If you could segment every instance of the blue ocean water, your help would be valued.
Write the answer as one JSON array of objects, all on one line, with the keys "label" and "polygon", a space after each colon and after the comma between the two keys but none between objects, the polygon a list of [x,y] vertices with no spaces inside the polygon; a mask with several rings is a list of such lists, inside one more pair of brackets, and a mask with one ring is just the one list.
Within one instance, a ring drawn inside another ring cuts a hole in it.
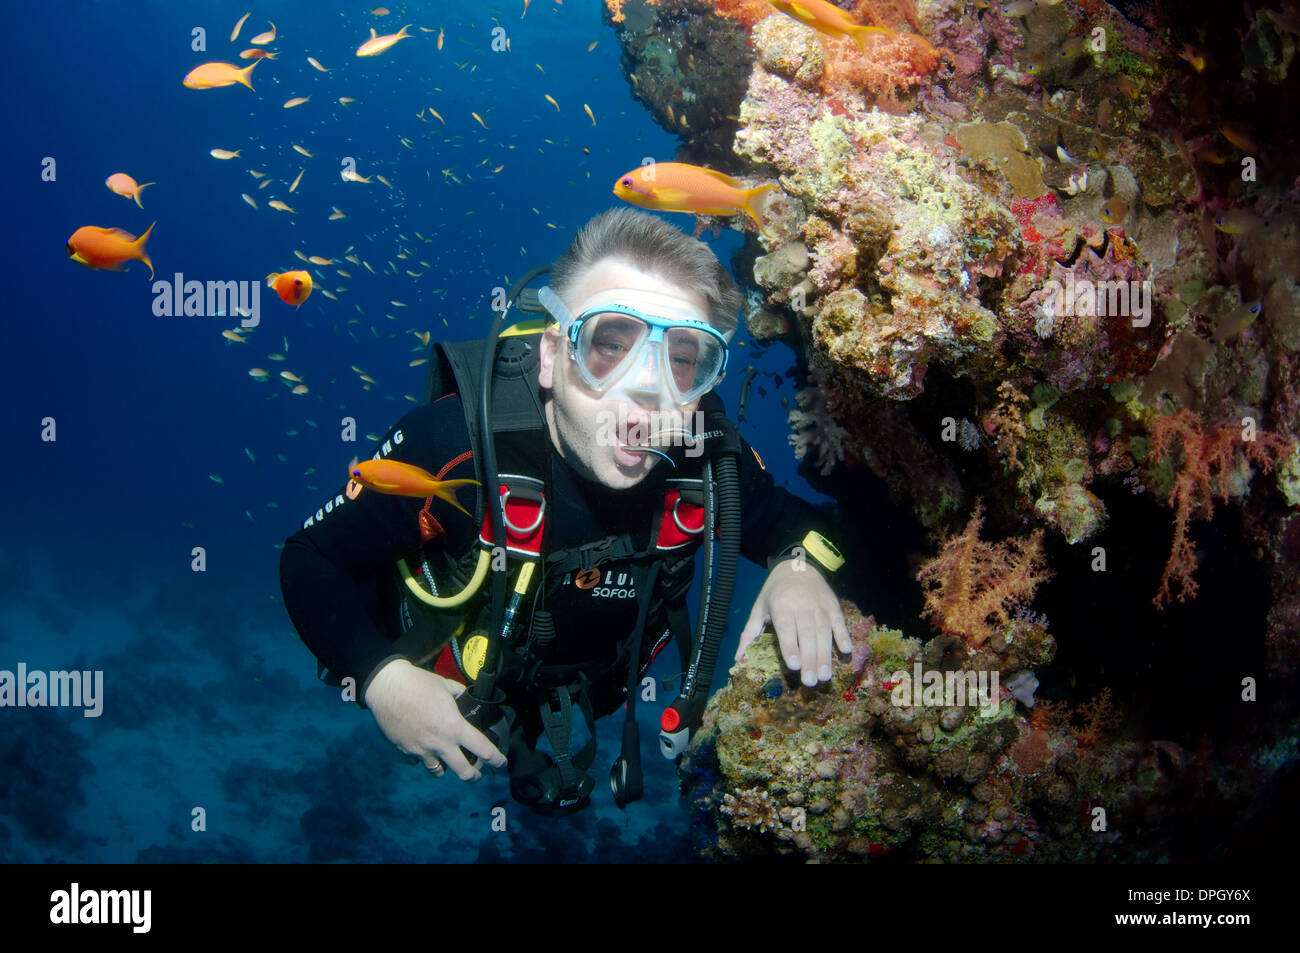
[{"label": "blue ocean water", "polygon": [[[512,2],[408,2],[377,18],[364,7],[279,0],[257,4],[234,44],[229,31],[248,6],[214,2],[68,3],[55,23],[39,4],[9,10],[10,35],[27,38],[6,57],[6,300],[3,356],[8,487],[0,506],[0,669],[103,671],[103,712],[93,719],[74,709],[0,708],[0,860],[14,862],[687,859],[690,821],[677,798],[673,766],[653,752],[658,706],[641,706],[647,770],[645,800],[620,812],[599,780],[594,807],[569,821],[539,819],[512,804],[507,834],[490,829],[490,808],[509,796],[504,773],[471,787],[407,766],[365,713],[315,681],[315,661],[293,631],[279,598],[276,546],[343,484],[346,466],[423,394],[423,348],[412,332],[463,340],[485,332],[493,290],[561,252],[580,224],[615,203],[612,182],[647,156],[672,160],[677,140],[652,123],[619,71],[619,47],[595,0]],[[262,287],[260,322],[240,343],[223,338],[236,316],[157,316],[147,268],[135,261],[119,274],[69,262],[64,243],[82,225],[117,227],[137,235],[156,222],[148,247],[159,280],[264,282],[267,273],[309,267],[322,278],[297,311]],[[782,397],[793,405],[792,353],[780,344],[758,353],[741,328],[721,392],[734,413],[747,366],[758,368],[743,431],[779,481],[809,499],[819,499],[795,473]],[[180,79],[201,62],[231,60],[274,21],[278,58],[253,70],[253,88],[185,89]],[[720,680],[764,573],[746,563],[736,594]],[[352,55],[372,26],[387,34],[407,22],[413,36],[373,59]],[[103,184],[117,171],[149,183],[138,207]],[[601,726],[598,779],[618,750],[616,718]],[[370,265],[307,266],[293,252],[339,259],[349,250]],[[707,239],[725,263],[741,242],[735,232]],[[338,174],[349,157],[359,173],[392,182],[345,183]],[[342,417],[356,419],[358,443],[340,441]],[[241,152],[231,161],[211,157],[212,148]],[[671,673],[671,650],[662,654],[657,674]],[[291,205],[293,213],[268,209],[272,197]],[[309,388],[295,396],[286,369]],[[691,217],[665,215],[689,232]]]}]

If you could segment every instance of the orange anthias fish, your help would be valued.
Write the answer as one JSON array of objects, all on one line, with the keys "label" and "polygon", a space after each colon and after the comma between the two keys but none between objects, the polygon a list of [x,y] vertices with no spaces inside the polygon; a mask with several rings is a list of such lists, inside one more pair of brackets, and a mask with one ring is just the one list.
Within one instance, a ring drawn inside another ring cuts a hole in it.
[{"label": "orange anthias fish", "polygon": [[479,485],[478,481],[470,479],[438,480],[430,473],[413,465],[387,459],[361,461],[350,469],[351,478],[361,485],[385,494],[407,496],[421,498],[436,497],[449,503],[468,515],[473,516],[456,499],[455,492],[458,488],[468,485]]},{"label": "orange anthias fish", "polygon": [[130,175],[123,173],[115,173],[106,179],[105,184],[113,193],[135,200],[137,205],[142,208],[139,195],[143,188],[157,183],[151,182],[138,185]]},{"label": "orange anthias fish", "polygon": [[1199,73],[1204,71],[1206,66],[1206,59],[1204,55],[1189,43],[1184,45],[1183,50],[1179,57],[1182,60],[1188,63],[1195,71]]},{"label": "orange anthias fish", "polygon": [[284,302],[296,307],[301,305],[310,295],[312,291],[312,279],[309,273],[302,270],[283,273],[273,273],[267,276],[268,285],[273,288]]},{"label": "orange anthias fish", "polygon": [[154,222],[139,238],[121,229],[92,226],[82,226],[67,240],[67,251],[72,260],[94,269],[121,270],[126,261],[134,259],[143,261],[150,269],[150,280],[154,275],[154,270],[145,248],[145,244],[154,227]]},{"label": "orange anthias fish", "polygon": [[271,28],[269,31],[259,34],[251,38],[250,42],[255,45],[265,45],[274,41],[276,37],[276,28],[273,22],[268,21]]},{"label": "orange anthias fish", "polygon": [[357,50],[355,55],[359,57],[376,55],[390,48],[401,39],[411,37],[407,32],[409,24],[403,26],[397,33],[382,36],[378,36],[372,27],[370,31],[371,36]]},{"label": "orange anthias fish", "polygon": [[1257,145],[1243,124],[1234,122],[1225,122],[1220,126],[1219,130],[1226,139],[1240,150],[1247,153],[1253,153],[1257,151]]},{"label": "orange anthias fish", "polygon": [[220,62],[211,62],[200,65],[184,77],[183,82],[184,87],[194,89],[208,89],[229,86],[238,83],[244,85],[251,90],[253,89],[250,81],[252,72],[261,61],[259,58],[246,68],[241,69],[231,64]]},{"label": "orange anthias fish", "polygon": [[825,35],[837,38],[847,36],[854,40],[865,55],[869,55],[865,43],[866,37],[876,34],[891,38],[895,32],[885,28],[868,26],[859,23],[846,11],[824,0],[769,0],[770,4],[778,10]]},{"label": "orange anthias fish", "polygon": [[744,211],[761,231],[765,229],[758,197],[763,192],[776,189],[775,185],[768,184],[748,189],[738,180],[719,172],[683,163],[667,162],[648,165],[631,171],[620,177],[613,187],[614,194],[627,202],[648,209],[710,215],[728,215]]}]

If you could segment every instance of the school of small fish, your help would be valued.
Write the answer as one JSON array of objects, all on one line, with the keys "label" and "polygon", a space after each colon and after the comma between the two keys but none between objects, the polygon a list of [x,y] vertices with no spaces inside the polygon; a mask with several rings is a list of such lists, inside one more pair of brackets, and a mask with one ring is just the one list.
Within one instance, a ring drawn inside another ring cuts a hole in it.
[{"label": "school of small fish", "polygon": [[[397,314],[418,312],[430,301],[448,302],[448,288],[431,286],[430,271],[452,279],[477,267],[498,282],[509,282],[508,271],[531,259],[529,249],[520,246],[520,262],[498,263],[470,252],[463,222],[449,221],[401,231],[409,194],[436,186],[476,194],[511,186],[512,170],[526,169],[531,149],[572,155],[588,180],[594,143],[582,141],[598,126],[592,106],[579,102],[582,111],[562,109],[560,98],[543,88],[535,117],[524,124],[493,123],[493,95],[513,95],[482,73],[474,77],[476,93],[468,106],[441,86],[423,87],[419,108],[393,124],[396,154],[358,142],[353,161],[340,162],[341,145],[329,139],[323,128],[353,111],[386,106],[373,84],[376,76],[422,58],[457,51],[442,63],[457,74],[474,75],[485,62],[475,34],[501,22],[486,13],[481,23],[374,26],[393,13],[378,6],[363,14],[353,47],[295,45],[296,25],[283,16],[276,22],[245,11],[229,32],[229,52],[203,56],[180,80],[186,89],[205,93],[196,105],[225,96],[244,96],[287,116],[276,128],[296,130],[280,139],[250,130],[243,142],[237,130],[222,125],[217,142],[202,143],[220,183],[246,172],[258,185],[251,193],[236,186],[228,191],[236,217],[279,213],[258,228],[272,235],[311,222],[308,232],[293,232],[311,248],[285,248],[304,264],[287,270],[283,263],[267,262],[265,285],[291,310],[348,309],[331,326],[356,344],[397,340]],[[269,363],[246,370],[253,384],[283,383],[266,397],[285,394],[322,402],[343,383],[337,378],[312,382],[291,369],[288,335],[279,348],[258,348],[267,331],[234,323],[218,331],[226,347],[256,349]],[[82,226],[67,240],[67,256],[88,268],[118,271],[139,260],[154,278],[150,242],[157,222],[138,235],[119,227]],[[361,304],[345,304],[355,273],[377,277],[392,291],[396,282],[410,282],[410,292],[394,296],[372,318]],[[106,188],[143,209],[143,190],[168,186],[117,171],[105,180]],[[359,232],[348,219],[354,205],[392,209],[395,228]],[[408,368],[423,368],[435,332],[419,327],[405,329],[416,338],[405,358]],[[399,375],[372,375],[354,366],[356,386],[365,391],[392,388]],[[438,248],[445,228],[458,258],[453,266],[436,260],[423,246]],[[244,448],[248,466],[288,460],[283,453]],[[403,400],[417,404],[422,377],[408,376]],[[531,209],[539,227],[564,231],[538,209]],[[233,307],[217,315],[237,321],[252,312]],[[210,92],[240,86],[250,92],[237,94]],[[592,53],[598,42],[584,39],[580,46]],[[340,181],[348,195],[331,194]],[[512,198],[502,191],[497,201],[503,206]],[[309,316],[304,328],[320,328]],[[522,20],[532,0],[523,0]],[[419,159],[413,168],[403,155]]]}]

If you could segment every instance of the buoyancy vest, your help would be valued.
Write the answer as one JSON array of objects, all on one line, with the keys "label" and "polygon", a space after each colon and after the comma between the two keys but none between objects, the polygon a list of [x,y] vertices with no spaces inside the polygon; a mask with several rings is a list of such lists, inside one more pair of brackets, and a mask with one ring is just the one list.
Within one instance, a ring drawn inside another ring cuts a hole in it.
[{"label": "buoyancy vest", "polygon": [[[686,596],[694,577],[694,554],[706,537],[705,474],[701,457],[673,447],[673,473],[663,481],[646,528],[559,549],[549,548],[548,509],[553,499],[552,446],[537,391],[539,322],[502,333],[493,379],[492,432],[498,459],[499,487],[506,517],[506,546],[493,547],[482,485],[476,501],[475,518],[481,527],[477,545],[460,554],[433,547],[422,555],[419,571],[426,588],[436,591],[465,586],[482,551],[523,564],[531,562],[542,577],[501,648],[498,682],[519,711],[509,742],[512,788],[516,798],[545,813],[562,813],[585,806],[593,785],[585,773],[595,756],[594,718],[613,712],[634,689],[661,649],[676,636],[685,673],[693,646]],[[612,655],[548,664],[558,637],[547,603],[561,581],[598,580],[609,566],[620,566],[637,599],[636,624],[616,639]],[[482,665],[490,600],[482,595],[451,612],[434,611],[410,595],[409,587],[402,589],[400,651],[421,663],[436,659],[435,672],[471,684]],[[480,387],[484,340],[434,344],[425,397],[430,402],[452,393],[471,395]],[[568,752],[572,711],[576,708],[587,720],[591,740],[579,753]],[[483,438],[470,400],[461,400],[473,450],[479,449]],[[555,754],[555,762],[535,751],[535,745],[544,731]],[[472,454],[480,484],[484,477],[478,453]],[[711,394],[702,399],[702,409],[717,399]],[[639,767],[632,798],[639,796]]]},{"label": "buoyancy vest", "polygon": [[[556,682],[593,660],[570,660],[561,672],[547,670],[547,652],[555,636],[546,630],[546,603],[563,581],[583,587],[622,584],[630,590],[629,564],[660,562],[659,580],[647,612],[647,623],[667,622],[670,607],[684,609],[683,601],[693,579],[694,557],[705,531],[704,484],[699,458],[675,452],[672,475],[661,481],[657,504],[650,509],[648,525],[638,531],[619,533],[561,549],[550,549],[548,523],[554,482],[550,440],[536,392],[538,331],[503,335],[494,388],[493,428],[499,462],[500,488],[508,523],[505,559],[536,560],[544,582],[534,588],[529,611],[502,662],[511,682]],[[430,610],[403,588],[400,651],[419,662],[428,661],[448,646],[438,671],[468,683],[477,675],[477,651],[465,649],[481,627],[477,624],[484,607],[482,597],[446,613]],[[451,393],[473,393],[484,341],[435,343],[426,397],[430,402]],[[468,584],[479,549],[447,554],[441,545],[430,545],[417,570],[425,587],[448,592]],[[643,648],[643,668],[666,643],[673,632],[660,625]],[[475,520],[481,525],[477,546],[491,549],[485,517],[485,499],[481,489],[475,504]],[[463,402],[472,448],[482,439],[467,402]],[[619,642],[618,667],[626,656],[626,644],[635,633],[628,632]],[[606,578],[605,569],[624,566],[619,578]],[[679,633],[690,644],[689,622]],[[482,484],[483,474],[474,455],[476,475]],[[540,631],[535,616],[543,612]]]}]

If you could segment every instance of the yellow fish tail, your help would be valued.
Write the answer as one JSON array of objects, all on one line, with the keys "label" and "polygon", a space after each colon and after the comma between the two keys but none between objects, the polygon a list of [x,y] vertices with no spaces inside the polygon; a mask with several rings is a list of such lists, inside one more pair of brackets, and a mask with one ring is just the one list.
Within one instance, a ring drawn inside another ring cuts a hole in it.
[{"label": "yellow fish tail", "polygon": [[879,34],[887,38],[892,38],[894,32],[886,28],[869,26],[862,26],[853,29],[850,34],[866,58],[871,56],[866,43],[867,38],[874,34]]},{"label": "yellow fish tail", "polygon": [[236,81],[244,85],[251,90],[254,90],[250,82],[252,70],[261,62],[260,58],[253,61],[248,67],[236,71]]},{"label": "yellow fish tail", "polygon": [[134,241],[131,245],[136,257],[144,263],[150,268],[150,281],[154,276],[154,268],[145,248],[145,243],[156,225],[156,221],[149,226],[145,232]]},{"label": "yellow fish tail", "polygon": [[760,232],[767,234],[766,222],[762,219],[766,209],[766,201],[759,198],[762,194],[770,190],[777,190],[777,186],[773,184],[765,184],[752,189],[742,190],[743,202],[740,208],[749,215]]},{"label": "yellow fish tail", "polygon": [[458,488],[467,485],[479,485],[479,481],[471,479],[458,479],[435,482],[432,495],[449,503],[472,518],[474,516],[457,501],[455,493]]},{"label": "yellow fish tail", "polygon": [[138,206],[142,209],[143,207],[140,201],[140,192],[146,187],[157,183],[155,182],[150,182],[138,185],[133,196]]}]

